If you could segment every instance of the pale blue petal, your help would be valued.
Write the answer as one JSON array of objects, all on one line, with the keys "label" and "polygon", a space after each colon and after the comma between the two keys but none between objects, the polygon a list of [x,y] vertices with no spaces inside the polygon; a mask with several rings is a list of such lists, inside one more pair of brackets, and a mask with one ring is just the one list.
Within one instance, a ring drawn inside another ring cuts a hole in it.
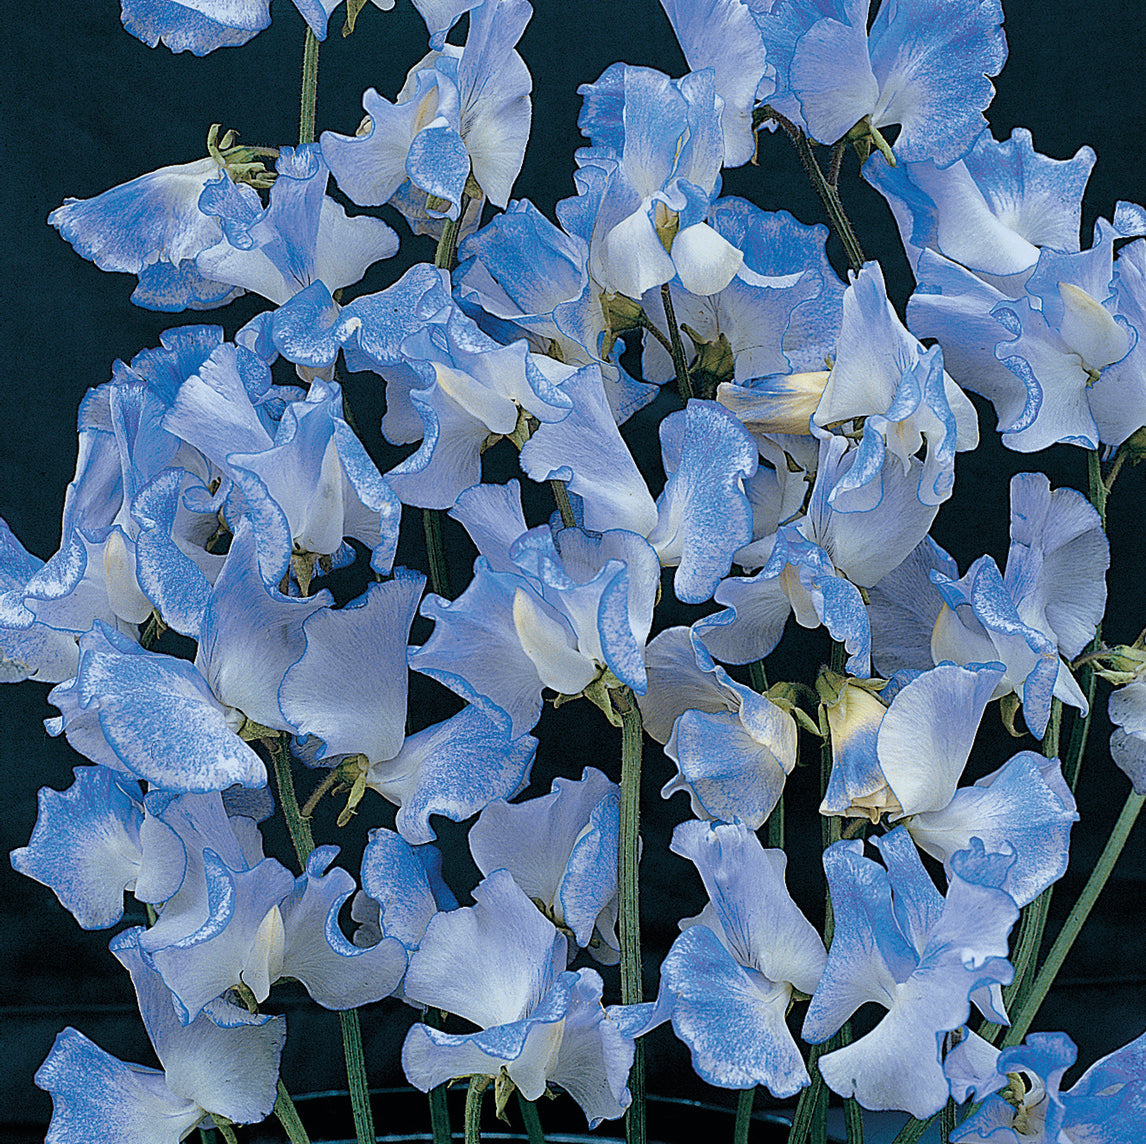
[{"label": "pale blue petal", "polygon": [[435,836],[429,822],[430,814],[439,814],[460,823],[497,798],[511,798],[527,785],[538,740],[527,734],[510,739],[503,718],[493,722],[472,705],[455,716],[407,738],[395,759],[372,766],[367,783],[400,808],[395,822],[401,835],[415,845],[432,841]]},{"label": "pale blue petal", "polygon": [[317,758],[363,753],[371,762],[391,759],[399,752],[405,735],[406,707],[406,643],[426,579],[419,574],[405,573],[388,582],[371,585],[366,594],[341,609],[322,609],[309,615],[302,628],[306,651],[286,672],[279,690],[280,709],[301,735],[314,734],[325,742]]},{"label": "pale blue petal", "polygon": [[405,985],[407,997],[455,1013],[487,1029],[528,1018],[566,966],[566,941],[503,869],[487,876],[473,891],[476,905],[439,914],[429,924],[419,949],[412,955]]},{"label": "pale blue petal", "polygon": [[764,1084],[775,1097],[789,1097],[810,1083],[803,1061],[784,1019],[791,987],[776,985],[738,965],[707,926],[690,926],[676,940],[661,967],[662,987],[671,993],[673,1001],[672,1020],[674,1031],[690,1047],[694,1071],[706,1082],[722,1087],[742,1089]]},{"label": "pale blue petal", "polygon": [[84,930],[110,927],[123,916],[123,891],[134,887],[142,856],[138,830],[142,819],[139,786],[102,767],[76,767],[74,784],[62,793],[45,786],[38,793],[39,814],[28,845],[11,851],[12,868],[50,888]]}]

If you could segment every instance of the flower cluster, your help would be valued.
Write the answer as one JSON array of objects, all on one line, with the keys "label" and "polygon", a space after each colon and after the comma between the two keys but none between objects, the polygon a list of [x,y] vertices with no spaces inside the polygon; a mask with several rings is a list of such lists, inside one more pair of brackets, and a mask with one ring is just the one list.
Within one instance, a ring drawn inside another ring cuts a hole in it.
[{"label": "flower cluster", "polygon": [[[1014,1019],[1021,1040],[1049,887],[1065,874],[1096,670],[1114,682],[1112,757],[1140,792],[1146,785],[1146,668],[1141,646],[1100,642],[1111,554],[1102,513],[1116,473],[1146,456],[1146,380],[1136,345],[1146,320],[1146,209],[1124,202],[1080,249],[1081,195],[1094,156],[1047,159],[1021,130],[999,143],[983,117],[1007,51],[996,0],[832,0],[661,0],[691,70],[680,78],[620,62],[583,87],[574,189],[550,218],[513,192],[529,136],[531,75],[517,48],[533,10],[525,0],[423,2],[428,50],[390,100],[367,89],[358,131],[254,150],[212,130],[207,156],[58,207],[47,219],[83,258],[138,278],[132,301],[165,312],[212,309],[250,292],[268,305],[240,329],[178,324],[84,396],[58,551],[41,561],[0,522],[0,664],[4,680],[53,683],[49,725],[86,760],[64,792],[45,786],[31,839],[10,858],[90,930],[121,926],[128,892],[149,920],[115,932],[110,949],[130,975],[161,1070],[121,1062],[69,1027],[35,1077],[55,1101],[49,1140],[179,1142],[197,1127],[295,1118],[278,1076],[287,1020],[273,1014],[275,982],[292,977],[324,1008],[350,1011],[392,998],[417,1010],[400,1054],[406,1078],[425,1092],[459,1079],[531,1102],[558,1087],[596,1124],[625,1115],[639,1140],[644,1038],[668,1024],[707,1084],[799,1099],[797,1122],[831,1091],[857,1106],[927,1118],[974,1093],[981,1103],[951,1140],[1001,1139],[1000,1130],[1059,1141],[1136,1138],[1146,1127],[1141,1037],[1059,1091],[1073,1046],[1055,1033],[998,1051],[990,1038]],[[824,228],[722,193],[721,170],[748,162],[765,122],[793,138],[844,237],[839,177],[850,148],[894,215],[917,284],[901,317],[876,260],[834,270]],[[960,568],[930,535],[981,432],[973,392],[993,404],[1003,445],[1027,455],[1061,443],[1092,451],[1089,497],[1031,470],[1010,481],[1010,547]],[[644,995],[636,895],[644,733],[667,757],[662,795],[678,815],[669,851],[693,864],[708,897],[662,959],[655,999]],[[199,55],[247,40],[270,21],[268,4],[123,3],[131,34]],[[552,708],[583,698],[582,717],[622,728],[621,767],[595,757],[539,794],[530,778]],[[821,820],[828,923],[820,932],[787,889],[784,838]],[[371,293],[358,284],[400,241],[381,217],[346,213],[329,183],[358,208],[394,207],[437,251]],[[769,686],[764,674],[790,620],[831,640],[831,665]],[[311,817],[331,791],[372,826],[361,858],[312,841]],[[439,818],[466,824],[477,885],[443,874]],[[804,809],[785,793],[807,741],[823,752],[821,802]],[[1008,730],[1032,738],[1009,758],[986,758],[979,729],[995,706]],[[348,375],[385,393],[381,424],[358,425],[347,405]],[[261,823],[281,810],[294,841],[299,872],[265,851]],[[472,576],[444,563],[443,514],[472,542]],[[297,2],[313,49],[336,5]],[[517,464],[512,480],[486,480],[489,449]],[[395,563],[424,527],[425,569]],[[850,1019],[867,1002],[884,1010],[861,1036]],[[832,147],[831,175],[822,175],[812,144]],[[367,1078],[350,1072],[360,1116]],[[655,419],[659,452],[639,435]]]}]

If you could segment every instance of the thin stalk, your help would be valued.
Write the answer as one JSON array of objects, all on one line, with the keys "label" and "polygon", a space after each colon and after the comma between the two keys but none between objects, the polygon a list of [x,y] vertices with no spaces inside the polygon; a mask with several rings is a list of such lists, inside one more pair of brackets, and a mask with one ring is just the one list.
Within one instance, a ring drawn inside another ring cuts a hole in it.
[{"label": "thin stalk", "polygon": [[[433,1144],[451,1144],[452,1138],[447,1097],[448,1081],[431,1089],[428,1095],[429,1109]],[[431,1007],[424,1016],[425,1023],[433,1028],[444,1029],[444,1015],[441,1011]]]},{"label": "thin stalk", "polygon": [[551,479],[549,483],[563,524],[567,528],[576,527],[576,519],[564,480]]},{"label": "thin stalk", "polygon": [[1106,512],[1106,505],[1109,489],[1102,477],[1099,451],[1095,449],[1087,452],[1088,465],[1088,482],[1090,499],[1100,518],[1100,523],[1105,533],[1107,525]]},{"label": "thin stalk", "polygon": [[642,309],[639,321],[640,328],[645,330],[656,339],[671,356],[673,352],[672,342],[647,316]]},{"label": "thin stalk", "polygon": [[1003,1042],[1005,1048],[1019,1043],[1025,1036],[1075,940],[1107,882],[1136,821],[1146,798],[1131,791],[1109,838],[1086,884],[1050,950],[1029,992],[1023,1001],[1011,1027]]},{"label": "thin stalk", "polygon": [[[1008,1010],[1022,1001],[1022,996],[1029,987],[1037,961],[1051,896],[1051,888],[1049,887],[1023,909],[1015,942],[1015,951],[1012,959],[1014,974],[1011,984],[1003,990],[1004,1008]],[[992,1022],[984,1022],[978,1030],[980,1036],[993,1044],[1005,1026]]]},{"label": "thin stalk", "polygon": [[276,784],[287,825],[301,869],[305,871],[307,860],[315,847],[309,820],[303,816],[299,807],[292,778],[288,748],[284,736],[280,735],[265,741],[272,757]]},{"label": "thin stalk", "polygon": [[661,287],[661,297],[667,323],[669,328],[670,346],[678,388],[682,400],[686,402],[693,397],[693,392],[680,330],[675,315],[669,284],[665,282]]},{"label": "thin stalk", "polygon": [[213,1129],[200,1127],[198,1130],[200,1144],[214,1144],[215,1136]]},{"label": "thin stalk", "polygon": [[844,1101],[844,1114],[846,1134],[848,1144],[864,1144],[864,1130],[863,1111],[856,1098],[849,1098]]},{"label": "thin stalk", "polygon": [[842,204],[836,189],[824,175],[805,133],[785,117],[770,109],[771,116],[780,124],[796,147],[801,163],[825,209],[831,223],[842,242],[851,268],[857,272],[862,269],[865,259],[864,254]]},{"label": "thin stalk", "polygon": [[273,1110],[291,1144],[310,1144],[310,1139],[300,1118],[296,1107],[284,1083],[280,1077],[277,1088],[277,1096]]},{"label": "thin stalk", "polygon": [[332,768],[315,789],[300,810],[300,814],[303,819],[309,819],[313,814],[318,804],[327,792],[340,781],[337,768]]},{"label": "thin stalk", "polygon": [[949,1098],[944,1106],[939,1112],[939,1123],[941,1144],[949,1144],[951,1135],[955,1131],[957,1124],[956,1106],[953,1100]]},{"label": "thin stalk", "polygon": [[519,1106],[526,1131],[529,1144],[547,1144],[542,1129],[536,1103],[525,1099],[518,1090],[517,1094]]},{"label": "thin stalk", "polygon": [[238,1144],[237,1138],[231,1123],[220,1118],[213,1118],[215,1128],[221,1135],[227,1144]]},{"label": "thin stalk", "polygon": [[819,1045],[812,1045],[810,1050],[808,1068],[812,1083],[802,1090],[796,1107],[788,1138],[788,1144],[803,1144],[812,1128],[818,1106],[823,1102],[826,1106],[827,1092],[826,1085],[817,1065],[819,1057],[835,1047],[833,1038]]},{"label": "thin stalk", "polygon": [[[640,937],[638,872],[641,774],[643,750],[643,728],[640,711],[628,688],[612,693],[622,720],[621,793],[618,868],[618,888],[620,908],[621,984],[622,1004],[634,1004],[643,1001],[643,987]],[[626,1144],[644,1144],[646,1137],[644,1042],[638,1038],[629,1083],[632,1101],[626,1113]]]},{"label": "thin stalk", "polygon": [[438,242],[435,254],[434,264],[436,268],[452,271],[461,224],[470,203],[470,197],[463,192],[460,198],[457,219],[445,219],[443,230]]},{"label": "thin stalk", "polygon": [[778,849],[784,849],[785,843],[785,805],[782,793],[767,820],[767,847]]},{"label": "thin stalk", "polygon": [[308,24],[305,37],[302,70],[299,130],[299,145],[304,146],[315,141],[315,132],[319,41]]},{"label": "thin stalk", "polygon": [[491,1082],[490,1076],[475,1075],[470,1078],[465,1104],[464,1123],[464,1136],[465,1144],[480,1144],[480,1112],[482,1095]]},{"label": "thin stalk", "polygon": [[739,1091],[734,1129],[733,1144],[748,1144],[752,1112],[756,1095],[756,1087],[750,1087]]},{"label": "thin stalk", "polygon": [[359,1144],[375,1144],[376,1136],[367,1081],[359,1017],[356,1008],[339,1011],[349,1090],[357,1140]]},{"label": "thin stalk", "polygon": [[423,508],[422,514],[431,588],[437,595],[450,599],[450,588],[442,536],[441,513],[439,509]]},{"label": "thin stalk", "polygon": [[447,1084],[443,1083],[431,1089],[428,1095],[432,1138],[433,1144],[451,1144],[452,1139],[447,1098]]},{"label": "thin stalk", "polygon": [[[357,1010],[342,1010],[339,1015],[351,1102],[358,1144],[374,1144],[375,1134],[372,1119],[359,1020]],[[285,819],[301,868],[305,870],[308,858],[315,848],[309,820],[302,816],[293,783],[288,750],[283,735],[267,742],[273,762],[273,768]]]}]

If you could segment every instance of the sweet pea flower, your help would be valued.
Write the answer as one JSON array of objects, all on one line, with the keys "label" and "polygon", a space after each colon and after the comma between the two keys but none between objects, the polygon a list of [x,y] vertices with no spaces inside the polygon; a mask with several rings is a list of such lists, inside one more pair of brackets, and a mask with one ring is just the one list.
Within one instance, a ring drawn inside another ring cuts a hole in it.
[{"label": "sweet pea flower", "polygon": [[473,706],[448,719],[407,736],[407,638],[426,578],[400,569],[393,580],[375,584],[344,608],[315,610],[303,623],[304,650],[284,674],[278,694],[281,709],[301,735],[309,737],[307,755],[315,765],[342,765],[342,773],[353,785],[347,811],[352,811],[368,786],[399,807],[396,824],[401,836],[412,843],[426,843],[434,838],[429,815],[442,814],[457,822],[468,818],[496,798],[511,797],[527,783],[537,741],[525,734],[510,738],[503,721],[490,718]]},{"label": "sweet pea flower", "polygon": [[[993,1091],[951,1135],[954,1144],[1080,1144],[1133,1144],[1146,1130],[1146,1033],[1092,1064],[1068,1091],[1060,1088],[1064,1074],[1076,1061],[1077,1047],[1065,1033],[1030,1033],[1024,1043],[996,1053],[993,1076],[980,1076],[978,1094]],[[966,1092],[956,1092],[957,1098],[965,1098]]]},{"label": "sweet pea flower", "polygon": [[514,48],[533,12],[527,0],[484,0],[470,7],[470,24],[464,49],[442,41],[410,71],[394,105],[369,88],[363,97],[364,127],[354,138],[325,131],[321,138],[322,152],[342,190],[359,206],[392,202],[422,231],[441,229],[443,218],[457,220],[470,176],[482,195],[504,209],[523,159],[531,118],[529,71]]},{"label": "sweet pea flower", "polygon": [[464,492],[450,514],[463,523],[482,554],[475,563],[474,578],[463,594],[453,601],[429,595],[419,610],[437,624],[428,642],[410,654],[410,666],[444,683],[496,722],[508,724],[513,738],[530,731],[540,718],[543,689],[576,696],[608,673],[640,694],[647,686],[643,652],[659,582],[659,561],[643,538],[619,529],[592,535],[581,529],[526,528],[517,481],[504,486],[480,485]]},{"label": "sweet pea flower", "polygon": [[[121,0],[122,21],[127,31],[153,49],[161,41],[173,52],[191,51],[195,56],[203,56],[221,47],[241,46],[270,24],[270,0],[199,0],[193,3],[188,0]],[[326,39],[328,18],[342,0],[294,0],[295,6],[319,42]],[[385,10],[393,7],[394,0],[373,0],[376,6]]]},{"label": "sweet pea flower", "polygon": [[712,70],[695,72],[677,81],[651,69],[615,63],[596,82],[578,88],[585,101],[578,124],[594,145],[577,153],[579,197],[559,203],[558,214],[566,228],[580,234],[589,244],[589,269],[594,280],[609,294],[619,293],[637,301],[649,289],[678,278],[685,289],[702,296],[725,288],[743,261],[743,255],[704,220],[710,204],[717,195],[723,154],[719,99]]},{"label": "sweet pea flower", "polygon": [[412,1027],[402,1047],[402,1064],[407,1079],[423,1092],[456,1077],[506,1075],[526,1100],[538,1100],[550,1083],[568,1091],[581,1106],[591,1126],[621,1116],[632,1099],[626,1083],[634,1052],[633,1039],[601,1004],[603,983],[595,970],[566,971],[566,941],[504,870],[491,873],[474,890],[475,906],[438,914],[430,923],[406,974],[405,991],[409,1000],[455,1013],[478,1026],[479,1032],[453,1035],[420,1023]]},{"label": "sweet pea flower", "polygon": [[[819,142],[832,145],[855,129],[868,138],[889,125],[901,125],[894,147],[895,158],[909,162],[930,158],[945,167],[964,154],[987,124],[982,114],[995,93],[989,78],[1000,72],[1007,54],[1000,0],[932,0],[907,6],[883,0],[868,32],[869,0],[748,0],[765,46],[768,65],[775,73],[776,91],[766,96],[768,103]],[[891,154],[881,135],[875,143]]]},{"label": "sweet pea flower", "polygon": [[953,874],[945,899],[935,890],[906,831],[900,828],[874,840],[887,866],[883,867],[863,856],[863,842],[836,842],[823,853],[835,914],[835,933],[824,971],[808,1009],[802,1036],[811,1043],[822,1043],[867,1000],[881,1004],[889,1011],[870,1033],[818,1059],[820,1071],[832,1090],[871,1109],[901,1109],[927,1119],[947,1101],[950,1085],[942,1069],[945,1034],[966,1024],[972,1002],[987,1008],[992,1019],[1006,1021],[992,995],[1014,975],[1007,956],[1007,936],[1019,912],[1011,896],[999,888],[1013,859],[1003,855],[987,855],[978,841],[952,860]]},{"label": "sweet pea flower", "polygon": [[775,807],[797,759],[797,727],[792,712],[734,680],[716,663],[696,633],[684,628],[671,628],[651,640],[645,653],[650,688],[638,699],[647,732],[665,745],[665,753],[677,765],[677,773],[660,791],[664,799],[681,790],[688,794],[693,814],[702,819],[743,822],[749,829],[759,829]]},{"label": "sweet pea flower", "polygon": [[945,167],[932,160],[901,162],[894,168],[874,157],[864,164],[863,176],[885,196],[896,219],[907,256],[916,274],[924,248],[951,260],[1011,297],[1018,297],[1044,246],[1067,252],[1078,252],[1082,194],[1096,159],[1093,149],[1084,146],[1069,160],[1055,160],[1035,151],[1029,130],[1017,127],[1007,141],[998,141],[985,130],[961,159]]},{"label": "sweet pea flower", "polygon": [[545,916],[602,964],[617,964],[620,954],[616,931],[617,911],[617,860],[620,788],[596,768],[586,767],[579,781],[557,777],[548,795],[514,804],[498,799],[485,807],[468,834],[470,852],[483,876],[505,868]]},{"label": "sweet pea flower", "polygon": [[138,947],[140,928],[121,932],[111,943],[112,952],[131,975],[145,1029],[162,1067],[158,1070],[119,1061],[72,1028],[62,1031],[35,1077],[36,1084],[53,1095],[53,1114],[47,1137],[62,1144],[83,1144],[94,1139],[123,1138],[151,1144],[177,1144],[198,1125],[213,1126],[212,1113],[238,1123],[256,1123],[270,1114],[276,1099],[280,1057],[286,1034],[283,1016],[254,1015],[226,1000],[219,1000],[187,1026],[178,1021],[169,990]]},{"label": "sweet pea flower", "polygon": [[776,1097],[789,1097],[810,1083],[799,1049],[784,1020],[795,989],[810,995],[816,988],[826,959],[822,941],[787,893],[785,882],[786,855],[780,850],[764,850],[755,835],[742,823],[713,826],[693,821],[680,824],[674,831],[671,850],[695,862],[710,899],[701,915],[681,922],[682,931],[661,967],[661,990],[658,1005],[668,1005],[675,1033],[691,1048],[694,1070],[709,1083],[730,1089],[765,1085]]}]

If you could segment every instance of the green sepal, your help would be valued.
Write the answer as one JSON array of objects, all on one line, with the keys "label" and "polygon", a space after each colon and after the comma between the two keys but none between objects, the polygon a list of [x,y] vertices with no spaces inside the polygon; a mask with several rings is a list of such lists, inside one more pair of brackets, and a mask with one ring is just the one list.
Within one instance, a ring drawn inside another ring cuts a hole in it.
[{"label": "green sepal", "polygon": [[530,438],[533,432],[540,424],[538,420],[530,415],[525,409],[518,407],[517,422],[512,432],[506,436],[516,446],[519,451]]},{"label": "green sepal", "polygon": [[624,725],[621,715],[614,707],[611,692],[626,687],[609,669],[605,668],[578,695],[558,694],[552,701],[555,708],[582,696],[586,698],[601,710],[612,725],[620,728]]},{"label": "green sepal", "polygon": [[1016,729],[1015,723],[1016,717],[1021,707],[1021,701],[1017,693],[1011,692],[1000,699],[1000,717],[1005,728],[1013,738],[1022,738],[1024,733]]},{"label": "green sepal", "polygon": [[516,1087],[514,1082],[509,1076],[504,1065],[494,1079],[495,1111],[498,1119],[507,1124],[511,1123],[505,1112],[508,1103],[511,1098]]},{"label": "green sepal", "polygon": [[347,825],[356,813],[356,807],[364,796],[367,784],[366,780],[369,774],[369,761],[365,755],[360,753],[343,760],[338,767],[339,780],[350,789],[346,804],[337,819],[337,826],[342,827]]},{"label": "green sepal", "polygon": [[803,708],[796,703],[796,697],[799,693],[798,685],[781,681],[764,693],[764,697],[782,710],[786,711],[794,717],[800,727],[817,737],[821,735],[820,727]]},{"label": "green sepal", "polygon": [[689,337],[695,347],[696,359],[690,368],[690,373],[699,392],[705,394],[714,394],[719,384],[734,381],[735,365],[733,350],[725,334],[720,331],[715,340],[709,341],[686,324],[681,322],[681,328]]},{"label": "green sepal", "polygon": [[357,18],[360,13],[366,4],[367,0],[346,0],[346,17],[344,25],[342,29],[342,36],[346,37],[354,32]]},{"label": "green sepal", "polygon": [[244,721],[238,732],[240,738],[248,742],[254,740],[276,740],[281,733],[276,729],[264,726],[244,716]]}]

